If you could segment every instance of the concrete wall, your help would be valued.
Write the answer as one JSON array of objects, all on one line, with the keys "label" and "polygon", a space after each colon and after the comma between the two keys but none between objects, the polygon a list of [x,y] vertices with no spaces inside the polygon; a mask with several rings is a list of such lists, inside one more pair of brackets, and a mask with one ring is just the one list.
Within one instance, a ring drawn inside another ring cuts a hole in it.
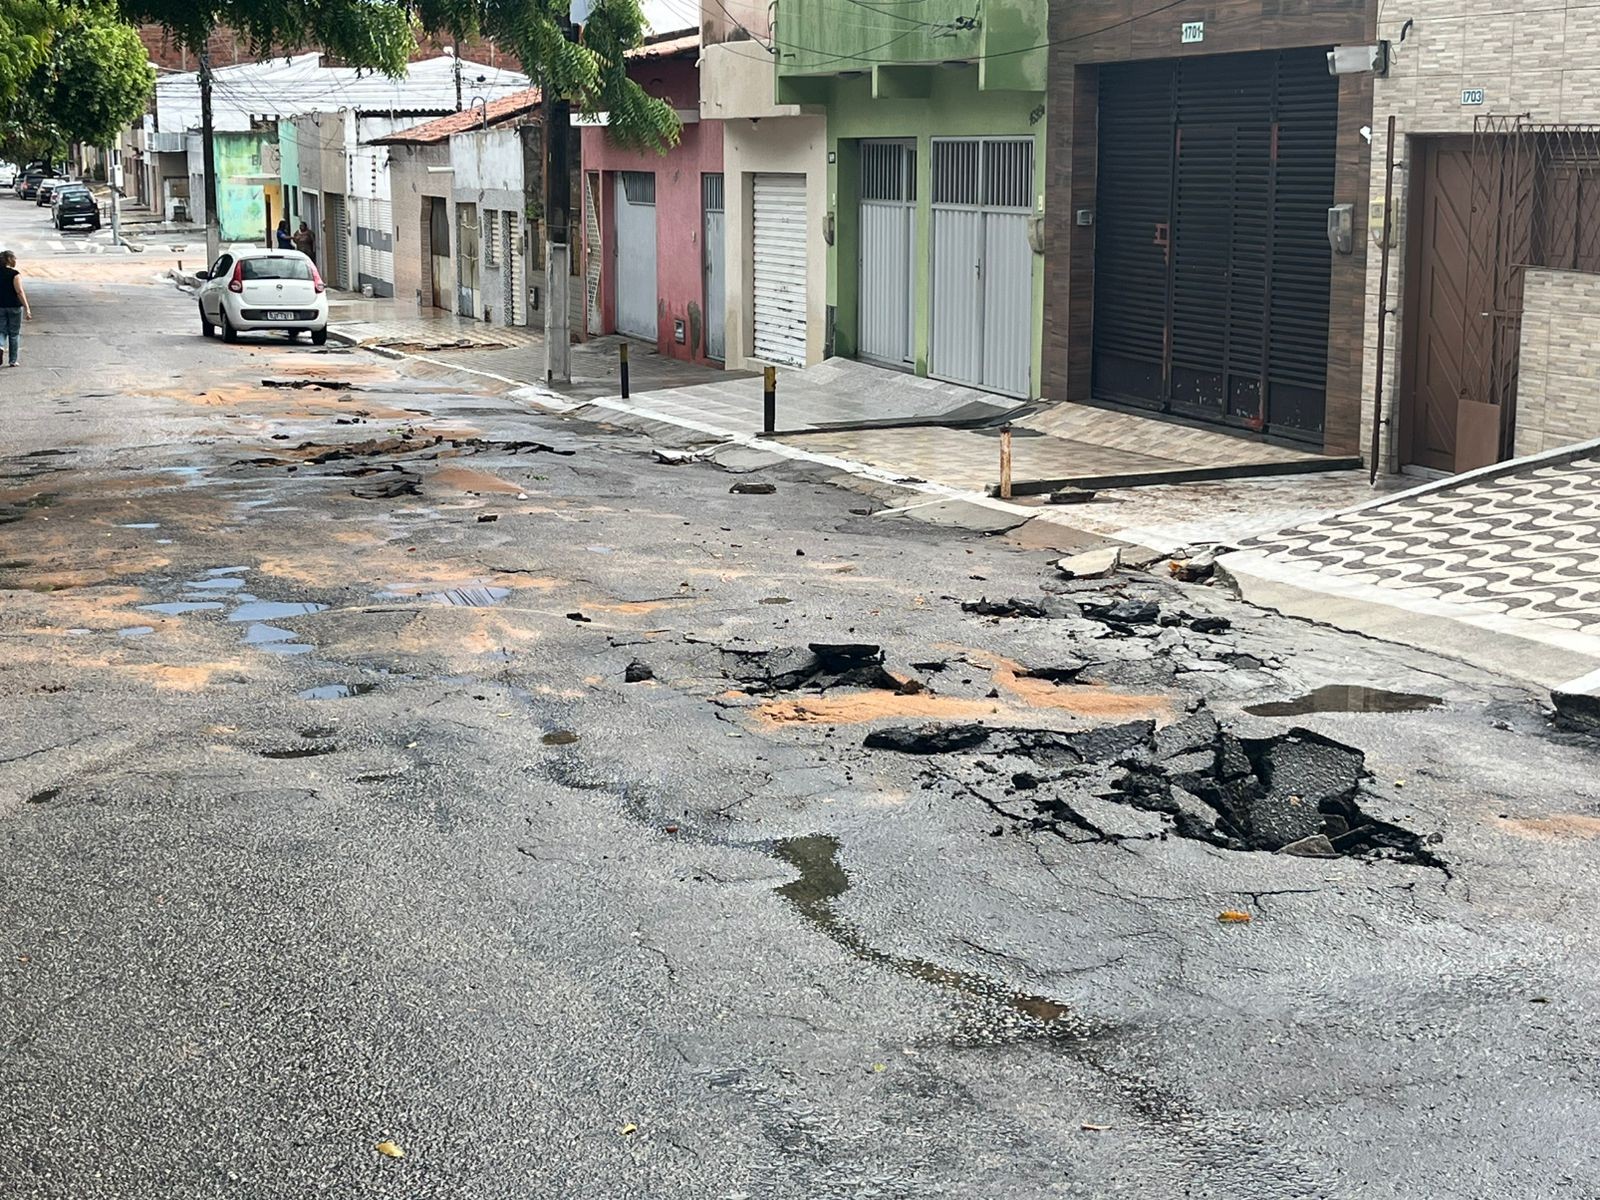
[{"label": "concrete wall", "polygon": [[[526,144],[519,128],[500,128],[453,135],[450,140],[453,175],[453,202],[477,205],[479,229],[479,289],[476,316],[495,324],[527,324],[529,317],[526,272],[521,255],[506,256],[504,229],[509,222],[516,242],[523,243],[527,198],[524,179]],[[508,286],[521,297],[514,321],[508,321],[506,298]]]},{"label": "concrete wall", "polygon": [[299,191],[301,184],[299,169],[299,131],[296,122],[297,118],[290,118],[279,122],[280,189],[281,219],[287,219],[291,233],[297,228],[300,217],[299,208]]},{"label": "concrete wall", "polygon": [[[450,165],[450,146],[447,142],[428,146],[395,146],[390,151],[390,183],[395,233],[394,250],[395,295],[402,303],[413,301],[421,308],[431,306],[432,273],[426,240],[424,197],[436,197],[449,201],[452,186],[450,174],[429,173],[428,166],[444,167]],[[452,253],[446,268],[449,276],[441,280],[442,297],[448,310],[454,312],[454,213],[452,204],[450,218]]]},{"label": "concrete wall", "polygon": [[[213,135],[220,236],[223,243],[264,244],[270,192],[272,208],[276,211],[277,183],[269,188],[258,182],[244,182],[247,177],[260,177],[263,170],[263,146],[276,143],[276,132],[250,131],[246,132],[220,132]],[[187,167],[190,179],[190,201],[192,214],[197,222],[205,222],[202,146],[197,132],[188,138]]]},{"label": "concrete wall", "polygon": [[[724,171],[723,124],[719,121],[698,121],[685,124],[679,144],[664,155],[621,148],[612,143],[601,128],[584,128],[582,136],[582,162],[585,172],[600,172],[600,223],[604,247],[614,246],[613,213],[617,171],[653,172],[656,180],[657,346],[660,353],[684,360],[705,362],[704,317],[704,271],[702,175]],[[696,111],[699,105],[698,74],[692,58],[644,61],[629,71],[651,95],[664,99],[680,110]],[[615,330],[615,292],[612,271],[601,270],[601,308],[604,331]],[[676,341],[677,322],[683,322],[683,342]]]},{"label": "concrete wall", "polygon": [[1035,0],[989,0],[983,5],[982,18],[963,29],[958,20],[973,17],[973,6],[966,0],[923,0],[913,8],[859,4],[846,13],[830,0],[784,0],[774,37],[780,50],[778,72],[785,80],[798,75],[833,75],[853,64],[866,71],[878,64],[933,64],[964,59],[980,63],[985,87],[1042,91],[1046,82],[1048,5]]},{"label": "concrete wall", "polygon": [[[1424,0],[1403,10],[1385,6],[1378,36],[1396,41],[1396,55],[1387,77],[1375,81],[1370,195],[1383,197],[1387,117],[1396,116],[1399,167],[1395,170],[1389,304],[1397,312],[1390,317],[1384,366],[1385,416],[1397,418],[1406,397],[1401,394],[1401,364],[1408,331],[1404,328],[1411,162],[1420,158],[1415,139],[1423,135],[1472,134],[1476,116],[1526,114],[1538,122],[1600,122],[1600,8],[1548,0],[1477,0],[1469,8],[1442,0]],[[1518,379],[1516,446],[1600,436],[1600,404],[1589,409],[1593,419],[1584,422],[1567,404],[1575,377],[1561,369],[1565,346],[1594,344],[1588,323],[1598,293],[1567,272],[1528,271],[1525,322],[1533,321],[1533,348],[1541,342],[1547,325],[1553,372],[1547,380],[1537,349],[1522,361]],[[1367,345],[1362,422],[1364,447],[1370,434],[1379,312],[1380,256],[1375,250],[1368,258],[1366,313]],[[1380,464],[1387,470],[1399,466],[1399,420],[1391,419],[1380,431]],[[1524,412],[1541,412],[1555,396],[1554,420],[1523,435]],[[1483,105],[1462,105],[1462,90],[1483,89]],[[1412,23],[1402,44],[1397,41],[1408,18]],[[1522,345],[1528,351],[1530,332],[1525,323]],[[1535,397],[1525,410],[1524,396]]]},{"label": "concrete wall", "polygon": [[[900,138],[916,140],[917,195],[913,351],[917,374],[926,375],[929,351],[932,244],[932,138],[993,135],[1033,136],[1035,191],[1042,200],[1046,125],[1037,115],[1042,93],[980,90],[976,68],[934,72],[927,99],[873,99],[870,78],[835,81],[828,110],[828,141],[836,161],[828,169],[830,206],[835,215],[835,244],[827,249],[828,271],[827,301],[836,308],[836,353],[854,356],[856,347],[860,212],[853,169],[857,151],[851,143],[864,138]],[[1029,396],[1038,397],[1040,388],[1044,269],[1042,256],[1033,254],[1031,354]]]},{"label": "concrete wall", "polygon": [[1600,437],[1600,366],[1593,349],[1600,344],[1600,275],[1542,268],[1527,270],[1524,276],[1524,309],[1521,331],[1520,371],[1516,402],[1514,451],[1518,457]]}]

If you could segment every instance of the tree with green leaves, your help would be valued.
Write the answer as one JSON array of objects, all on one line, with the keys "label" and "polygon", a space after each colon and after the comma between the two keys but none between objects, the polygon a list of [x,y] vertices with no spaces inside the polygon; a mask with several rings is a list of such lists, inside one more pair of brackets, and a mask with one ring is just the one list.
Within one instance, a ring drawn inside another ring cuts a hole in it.
[{"label": "tree with green leaves", "polygon": [[55,14],[42,0],[0,0],[0,105],[8,104],[19,95],[24,85],[46,60],[56,25]]},{"label": "tree with green leaves", "polygon": [[36,71],[27,88],[45,119],[60,132],[65,142],[103,147],[115,143],[121,131],[144,114],[155,84],[155,72],[137,32],[105,8],[85,7],[68,11],[45,63]]}]

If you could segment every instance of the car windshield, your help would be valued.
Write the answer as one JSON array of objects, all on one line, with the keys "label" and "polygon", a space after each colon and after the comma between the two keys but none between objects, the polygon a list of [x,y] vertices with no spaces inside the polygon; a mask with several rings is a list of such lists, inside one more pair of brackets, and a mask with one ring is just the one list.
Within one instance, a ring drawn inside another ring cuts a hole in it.
[{"label": "car windshield", "polygon": [[245,280],[287,279],[298,280],[310,280],[311,273],[308,261],[302,258],[285,256],[244,259],[242,265],[243,269],[242,276]]},{"label": "car windshield", "polygon": [[55,190],[65,199],[72,199],[89,198],[91,194],[87,188],[83,187],[60,187]]}]

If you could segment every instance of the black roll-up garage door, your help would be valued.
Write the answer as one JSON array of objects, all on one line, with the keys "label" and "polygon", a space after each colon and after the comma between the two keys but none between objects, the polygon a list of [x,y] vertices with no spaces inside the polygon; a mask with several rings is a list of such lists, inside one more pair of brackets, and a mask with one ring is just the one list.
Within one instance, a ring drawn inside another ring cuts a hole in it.
[{"label": "black roll-up garage door", "polygon": [[1323,428],[1331,255],[1325,235],[1327,209],[1333,202],[1338,88],[1322,50],[1295,50],[1108,66],[1101,69],[1094,335],[1094,388],[1097,398],[1320,442]]}]

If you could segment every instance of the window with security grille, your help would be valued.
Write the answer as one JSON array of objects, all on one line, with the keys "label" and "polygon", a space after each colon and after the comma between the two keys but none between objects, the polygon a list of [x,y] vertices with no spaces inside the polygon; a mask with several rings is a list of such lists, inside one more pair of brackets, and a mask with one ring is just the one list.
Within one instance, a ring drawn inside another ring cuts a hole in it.
[{"label": "window with security grille", "polygon": [[652,172],[627,171],[621,173],[625,196],[630,204],[643,205],[654,205],[656,201],[656,175]]}]

